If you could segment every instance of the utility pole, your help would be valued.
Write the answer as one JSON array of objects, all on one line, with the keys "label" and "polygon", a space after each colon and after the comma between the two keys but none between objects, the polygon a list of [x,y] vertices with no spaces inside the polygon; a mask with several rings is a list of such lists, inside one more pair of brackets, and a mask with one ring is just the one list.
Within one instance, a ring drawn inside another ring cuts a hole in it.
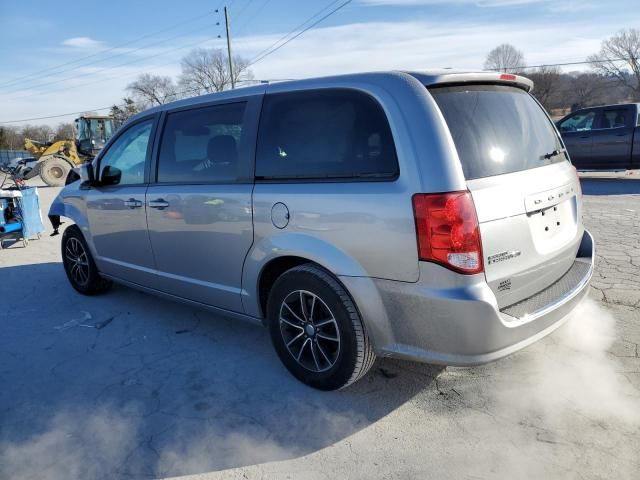
[{"label": "utility pole", "polygon": [[235,87],[235,81],[233,68],[233,64],[231,52],[230,33],[229,22],[228,9],[226,5],[224,8],[225,21],[228,56],[229,69],[232,89],[236,88]]}]

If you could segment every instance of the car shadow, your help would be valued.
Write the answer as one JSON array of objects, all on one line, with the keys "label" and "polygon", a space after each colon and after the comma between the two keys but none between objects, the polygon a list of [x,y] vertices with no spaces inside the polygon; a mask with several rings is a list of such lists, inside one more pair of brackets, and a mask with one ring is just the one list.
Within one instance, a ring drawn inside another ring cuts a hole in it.
[{"label": "car shadow", "polygon": [[103,296],[83,297],[69,287],[59,262],[0,268],[1,286],[0,385],[0,476],[16,477],[15,468],[53,471],[74,466],[82,478],[154,477],[195,474],[303,456],[329,446],[375,424],[426,388],[433,388],[441,367],[378,359],[369,375],[354,385],[340,392],[319,392],[299,383],[286,371],[272,349],[266,329],[117,286]]},{"label": "car shadow", "polygon": [[594,195],[598,196],[605,195],[636,195],[640,194],[640,178],[605,178],[584,177],[580,178],[582,191],[584,195]]}]

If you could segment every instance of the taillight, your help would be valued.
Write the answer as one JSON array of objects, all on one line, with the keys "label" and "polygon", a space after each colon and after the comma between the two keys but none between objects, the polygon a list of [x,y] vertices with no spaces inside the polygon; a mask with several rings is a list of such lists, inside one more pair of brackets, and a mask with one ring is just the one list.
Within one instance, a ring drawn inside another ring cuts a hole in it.
[{"label": "taillight", "polygon": [[480,231],[475,208],[470,192],[465,191],[434,194],[414,194],[413,203],[419,255],[419,260],[435,262],[460,273],[473,274],[483,272],[483,266]]},{"label": "taillight", "polygon": [[500,77],[501,80],[515,81],[517,79],[516,75],[510,74],[501,74]]},{"label": "taillight", "polygon": [[576,189],[576,194],[578,198],[581,198],[582,196],[581,184],[579,175],[577,169],[574,167],[576,178],[576,184],[577,182]]}]

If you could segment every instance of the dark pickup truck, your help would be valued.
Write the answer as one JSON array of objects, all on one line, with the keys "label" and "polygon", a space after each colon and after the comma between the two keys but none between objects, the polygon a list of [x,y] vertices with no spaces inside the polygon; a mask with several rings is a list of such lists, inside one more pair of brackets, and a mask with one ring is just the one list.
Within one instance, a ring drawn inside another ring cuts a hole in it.
[{"label": "dark pickup truck", "polygon": [[578,170],[600,170],[607,169],[616,170],[635,169],[640,168],[640,105],[635,103],[587,108],[573,112],[557,122],[558,127],[568,151],[572,162]]}]

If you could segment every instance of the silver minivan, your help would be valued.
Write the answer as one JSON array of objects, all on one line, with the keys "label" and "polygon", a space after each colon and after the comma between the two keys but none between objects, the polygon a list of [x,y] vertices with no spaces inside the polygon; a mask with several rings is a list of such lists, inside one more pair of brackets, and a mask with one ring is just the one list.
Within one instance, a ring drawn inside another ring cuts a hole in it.
[{"label": "silver minivan", "polygon": [[63,264],[71,285],[82,294],[100,294],[115,282],[268,326],[277,355],[295,378],[325,391],[344,387],[364,376],[378,355],[448,365],[474,365],[498,359],[528,345],[557,328],[586,293],[593,269],[594,243],[582,224],[580,183],[553,122],[530,93],[534,84],[524,77],[497,73],[451,73],[386,72],[357,74],[262,85],[182,100],[144,111],[123,126],[92,163],[79,170],[80,179],[69,183],[52,205],[50,214],[72,219],[62,238]]}]

